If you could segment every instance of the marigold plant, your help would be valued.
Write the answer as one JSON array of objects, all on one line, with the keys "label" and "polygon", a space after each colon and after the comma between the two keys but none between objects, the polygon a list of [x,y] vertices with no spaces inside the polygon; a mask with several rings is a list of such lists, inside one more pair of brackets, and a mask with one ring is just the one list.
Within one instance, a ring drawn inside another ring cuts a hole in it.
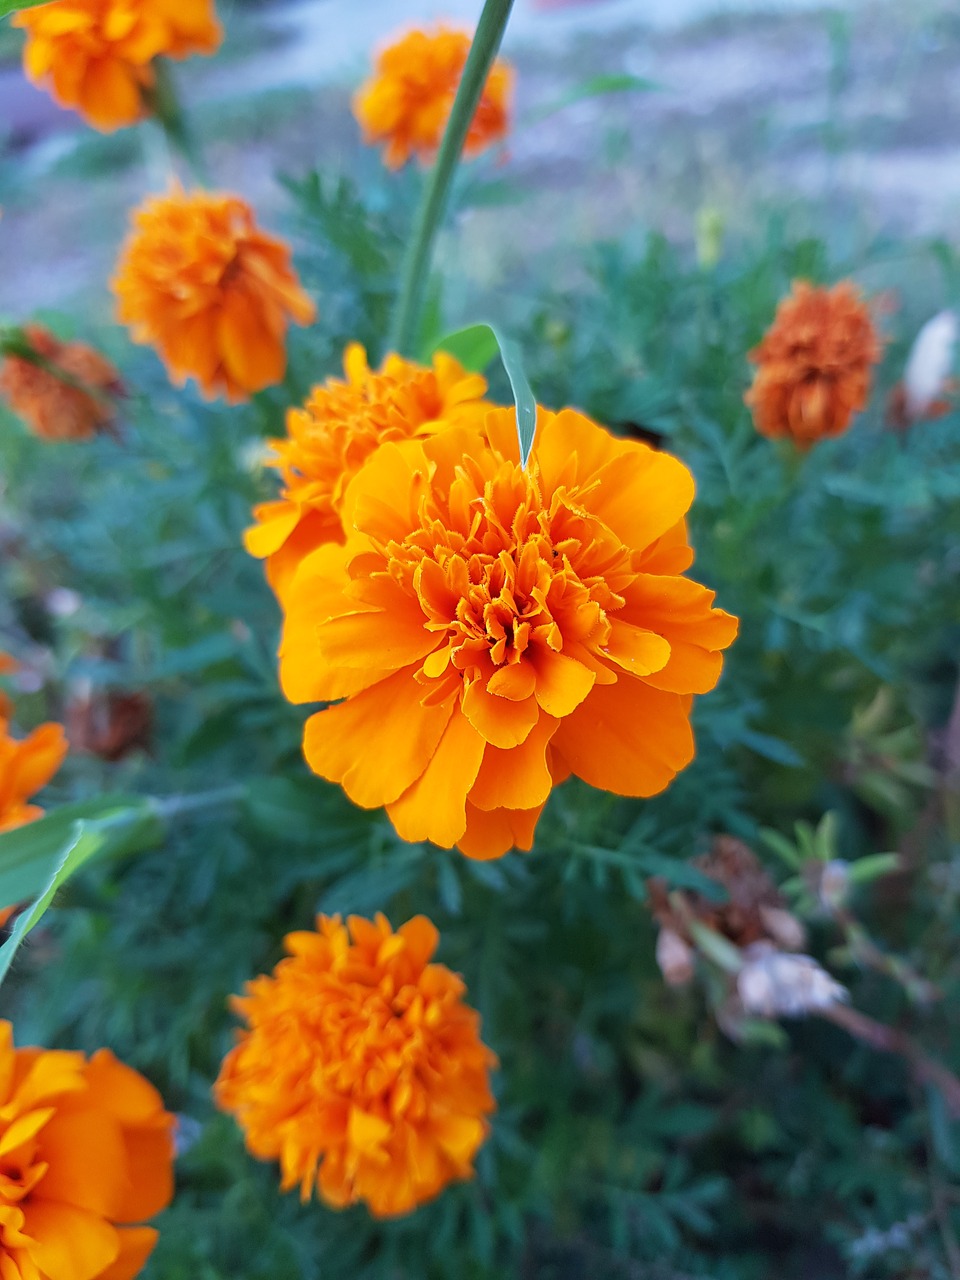
[{"label": "marigold plant", "polygon": [[0,1020],[0,1274],[7,1280],[129,1280],[140,1272],[158,1239],[156,1229],[140,1225],[168,1205],[173,1191],[173,1116],[165,1111],[159,1094],[143,1077],[102,1048],[88,1060],[80,1053],[14,1047],[11,1023]]},{"label": "marigold plant", "polygon": [[253,1156],[280,1161],[284,1191],[299,1184],[302,1199],[309,1199],[315,1187],[326,1202],[339,1208],[363,1200],[376,1217],[400,1216],[437,1195],[449,1182],[471,1177],[474,1156],[488,1133],[487,1115],[495,1109],[488,1078],[497,1058],[479,1039],[479,1015],[464,1003],[465,986],[456,974],[431,960],[440,939],[434,925],[421,915],[394,931],[382,914],[373,922],[354,916],[344,925],[339,917],[318,917],[317,932],[293,932],[284,940],[289,954],[274,971],[247,984],[247,994],[232,1003],[249,1025],[225,1060],[214,1091],[218,1105],[236,1115]]},{"label": "marigold plant", "polygon": [[854,415],[865,407],[870,394],[871,366],[880,361],[882,348],[867,305],[855,285],[846,280],[829,289],[797,280],[790,295],[779,303],[773,324],[748,357],[758,367],[745,401],[752,410],[758,432],[771,438],[787,437],[804,451],[819,439],[840,435],[848,428]]},{"label": "marigold plant", "polygon": [[[368,144],[385,144],[384,161],[389,168],[399,168],[415,155],[423,162],[431,161],[438,150],[471,45],[469,33],[440,27],[432,31],[414,30],[382,51],[377,60],[374,74],[355,95],[352,107]],[[513,80],[513,70],[501,59],[493,64],[465,142],[464,155],[474,156],[505,136],[509,127]]]},{"label": "marigold plant", "polygon": [[182,190],[176,187],[164,195],[150,198],[133,213],[133,230],[123,248],[112,285],[116,297],[118,318],[129,327],[135,342],[155,346],[171,378],[179,385],[194,376],[208,399],[224,393],[234,403],[282,379],[286,366],[285,339],[289,320],[305,325],[315,320],[316,310],[293,270],[287,245],[258,229],[252,208],[237,195]]},{"label": "marigold plant", "polygon": [[23,335],[34,358],[15,353],[6,355],[0,368],[0,394],[37,436],[47,441],[88,440],[99,432],[112,430],[115,419],[115,398],[124,391],[120,375],[111,363],[89,345],[78,342],[63,342],[41,325],[24,326]]},{"label": "marigold plant", "polygon": [[149,112],[149,96],[155,84],[154,59],[159,56],[182,58],[194,53],[212,54],[222,42],[222,30],[216,18],[212,0],[59,0],[17,12],[12,23],[25,29],[24,69],[30,81],[49,90],[60,106],[76,109],[92,126],[106,133],[135,122]]},{"label": "marigold plant", "polygon": [[246,533],[245,544],[252,555],[267,559],[268,578],[280,596],[304,554],[327,542],[343,543],[345,536],[340,514],[347,485],[381,443],[429,435],[447,425],[484,412],[485,378],[468,372],[447,353],[436,354],[430,369],[395,355],[388,355],[378,373],[370,370],[363,347],[351,343],[344,357],[345,380],[332,379],[313,389],[304,407],[287,413],[287,438],[271,442],[284,485],[279,501],[264,503],[253,510],[257,524]]},{"label": "marigold plant", "polygon": [[536,822],[553,785],[573,773],[597,787],[627,796],[649,796],[663,789],[695,755],[689,718],[692,695],[713,689],[737,620],[713,606],[714,593],[682,576],[694,557],[683,524],[695,487],[684,464],[642,444],[617,439],[576,411],[542,412],[529,470],[518,466],[514,412],[494,409],[484,421],[490,444],[466,427],[425,439],[383,446],[349,486],[344,503],[345,546],[324,546],[305,558],[289,590],[281,653],[281,681],[292,702],[345,699],[307,720],[304,753],[313,771],[340,784],[364,808],[384,805],[400,836],[411,841],[429,840],[481,859],[531,847]]},{"label": "marigold plant", "polygon": [[16,740],[10,735],[6,718],[0,718],[0,831],[11,829],[32,821],[43,814],[42,808],[27,802],[34,794],[49,782],[60,766],[66,754],[68,745],[62,726],[52,723],[41,725],[23,740]]}]

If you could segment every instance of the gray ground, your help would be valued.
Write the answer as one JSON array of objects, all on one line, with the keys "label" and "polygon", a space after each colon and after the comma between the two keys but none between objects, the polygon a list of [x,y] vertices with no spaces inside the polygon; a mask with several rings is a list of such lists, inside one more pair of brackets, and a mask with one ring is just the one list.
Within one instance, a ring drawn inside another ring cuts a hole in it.
[{"label": "gray ground", "polygon": [[[954,0],[851,0],[827,9],[803,0],[718,5],[712,0],[518,0],[505,49],[518,68],[517,125],[506,152],[480,172],[526,191],[526,199],[473,211],[459,222],[457,247],[460,266],[480,288],[506,281],[534,250],[657,225],[674,238],[692,237],[700,210],[714,210],[732,234],[747,232],[758,210],[776,203],[830,218],[855,238],[883,231],[953,237],[960,222],[960,17]],[[267,226],[279,216],[285,197],[273,179],[277,169],[294,173],[313,165],[351,172],[365,162],[348,109],[349,95],[368,67],[371,46],[407,25],[439,16],[470,25],[481,0],[298,0],[255,7],[220,2],[230,37],[217,60],[193,59],[178,70],[181,89],[208,140],[214,180],[253,199]],[[25,83],[14,59],[0,66],[0,313],[14,318],[38,307],[85,307],[102,314],[110,307],[106,284],[129,209],[146,190],[164,185],[165,164],[149,129],[128,130],[104,141]],[[589,97],[548,111],[585,80],[600,73],[627,73],[656,82],[655,90]],[[0,48],[15,59],[17,39],[5,31]]]}]

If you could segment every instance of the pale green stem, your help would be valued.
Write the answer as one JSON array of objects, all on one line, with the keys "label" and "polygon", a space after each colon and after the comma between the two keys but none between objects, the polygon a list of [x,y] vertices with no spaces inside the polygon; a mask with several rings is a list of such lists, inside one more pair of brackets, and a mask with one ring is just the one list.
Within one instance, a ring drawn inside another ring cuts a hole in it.
[{"label": "pale green stem", "polygon": [[426,183],[410,242],[402,266],[400,286],[390,336],[390,349],[412,356],[434,243],[448,204],[452,185],[466,138],[513,7],[513,0],[486,0],[477,28],[434,167]]}]

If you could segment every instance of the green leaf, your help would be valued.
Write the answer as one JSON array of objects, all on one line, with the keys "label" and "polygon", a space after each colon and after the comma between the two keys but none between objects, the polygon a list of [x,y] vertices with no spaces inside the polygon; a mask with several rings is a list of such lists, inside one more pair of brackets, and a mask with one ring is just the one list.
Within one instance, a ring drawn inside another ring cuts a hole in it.
[{"label": "green leaf", "polygon": [[481,323],[465,327],[444,336],[435,344],[429,354],[431,355],[438,351],[443,351],[454,357],[470,372],[483,373],[499,353],[499,345],[496,335],[489,325]]},{"label": "green leaf", "polygon": [[0,19],[9,16],[19,10],[34,7],[39,4],[48,2],[48,0],[0,0]]},{"label": "green leaf", "polygon": [[[486,341],[491,351],[498,350],[513,393],[516,408],[517,424],[521,467],[526,466],[533,443],[536,427],[536,402],[523,368],[522,356],[519,347],[491,324],[482,322],[455,332],[440,340],[433,349],[447,351],[456,356],[458,345],[475,354],[483,354],[481,330],[490,335]],[[492,353],[482,367],[486,367],[492,357]]]},{"label": "green leaf", "polygon": [[620,74],[612,73],[595,75],[575,86],[555,102],[532,113],[524,123],[536,123],[579,101],[612,93],[629,92],[655,92],[663,87],[653,81],[625,73]]},{"label": "green leaf", "polygon": [[886,852],[862,857],[848,864],[847,871],[849,882],[856,884],[865,884],[882,877],[894,873],[902,868],[902,860],[896,852]]},{"label": "green leaf", "polygon": [[0,949],[0,983],[6,974],[15,953],[26,936],[41,919],[57,891],[73,873],[92,858],[106,855],[119,856],[152,847],[162,841],[164,826],[151,801],[139,798],[118,796],[64,807],[35,822],[0,835],[0,903],[10,906],[32,898],[33,905],[21,913],[9,937]]}]

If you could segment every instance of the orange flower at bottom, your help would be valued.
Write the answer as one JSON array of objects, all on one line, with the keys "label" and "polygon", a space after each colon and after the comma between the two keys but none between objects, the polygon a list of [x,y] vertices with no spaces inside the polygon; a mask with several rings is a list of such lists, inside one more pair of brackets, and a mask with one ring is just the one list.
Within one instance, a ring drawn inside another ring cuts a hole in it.
[{"label": "orange flower at bottom", "polygon": [[841,435],[849,426],[854,415],[865,407],[870,394],[871,366],[881,359],[881,343],[874,327],[868,307],[854,284],[845,280],[831,289],[815,287],[804,281],[796,281],[790,296],[780,302],[774,322],[759,345],[750,352],[749,359],[759,367],[744,402],[752,409],[758,433],[772,438],[791,437],[798,448],[806,450],[819,439]]},{"label": "orange flower at bottom", "polygon": [[0,367],[0,390],[13,412],[22,418],[37,436],[48,441],[87,440],[100,431],[109,431],[114,424],[115,408],[111,398],[124,393],[120,376],[114,366],[89,345],[77,342],[62,342],[40,325],[28,325],[22,335],[43,364],[16,354],[8,354]]},{"label": "orange flower at bottom", "polygon": [[13,739],[9,734],[6,720],[0,717],[0,832],[20,826],[42,816],[44,811],[39,807],[27,803],[28,799],[50,781],[65,757],[68,745],[61,725],[53,723],[42,724],[23,740]]},{"label": "orange flower at bottom", "polygon": [[[363,129],[365,143],[385,143],[384,163],[391,169],[399,168],[415,155],[425,164],[437,154],[472,43],[469,33],[440,27],[434,32],[414,30],[388,47],[378,57],[374,76],[362,86],[353,99],[353,113]],[[504,136],[508,130],[513,74],[511,67],[499,59],[492,66],[465,141],[464,156],[473,157]]]},{"label": "orange flower at bottom", "polygon": [[282,380],[286,366],[285,338],[289,320],[306,325],[315,319],[315,306],[299,284],[285,243],[259,230],[251,206],[235,195],[198,191],[187,193],[176,187],[165,195],[149,198],[133,215],[133,231],[123,248],[113,283],[119,321],[129,326],[134,342],[155,346],[173,381],[179,385],[194,376],[208,399],[223,393],[233,403]]},{"label": "orange flower at bottom", "polygon": [[479,1039],[479,1016],[463,1002],[464,983],[445,966],[429,962],[439,941],[435,927],[424,916],[414,918],[394,932],[382,914],[373,923],[358,917],[318,917],[318,932],[297,932],[284,939],[289,954],[270,975],[247,983],[247,994],[232,1003],[249,1024],[224,1062],[213,1092],[219,1107],[234,1114],[245,1133],[248,1150],[260,1160],[280,1159],[283,1191],[299,1184],[304,1201],[317,1188],[324,1201],[337,1208],[363,1200],[376,1217],[400,1216],[437,1195],[449,1182],[471,1177],[474,1156],[489,1131],[486,1116],[495,1109],[487,1077],[497,1058]]},{"label": "orange flower at bottom", "polygon": [[139,1225],[168,1205],[172,1195],[173,1117],[165,1111],[159,1094],[144,1078],[103,1049],[87,1060],[82,1053],[14,1047],[11,1023],[0,1020],[0,1275],[5,1280],[130,1280],[140,1272],[157,1240],[156,1230]]}]

